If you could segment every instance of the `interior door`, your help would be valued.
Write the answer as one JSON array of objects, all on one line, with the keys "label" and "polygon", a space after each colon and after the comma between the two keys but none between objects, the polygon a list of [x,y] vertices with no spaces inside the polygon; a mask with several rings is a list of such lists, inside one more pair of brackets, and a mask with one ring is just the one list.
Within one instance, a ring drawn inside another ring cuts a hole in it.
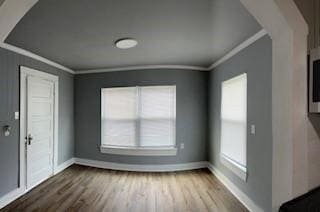
[{"label": "interior door", "polygon": [[43,181],[53,174],[53,140],[54,132],[53,128],[54,114],[54,83],[37,77],[29,76],[27,78],[27,128],[26,147],[27,189],[30,189]]}]

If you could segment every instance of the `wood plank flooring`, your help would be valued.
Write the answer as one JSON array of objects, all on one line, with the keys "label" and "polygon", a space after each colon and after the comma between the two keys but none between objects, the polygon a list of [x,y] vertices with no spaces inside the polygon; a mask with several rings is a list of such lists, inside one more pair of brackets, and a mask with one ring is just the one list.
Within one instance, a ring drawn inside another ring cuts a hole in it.
[{"label": "wood plank flooring", "polygon": [[1,210],[1,212],[15,211],[82,211],[86,212],[105,211],[152,212],[190,211],[199,212],[205,211],[222,212],[232,212],[249,211],[218,181],[219,180],[206,169],[179,172],[161,173],[146,173],[106,170],[76,165],[75,164],[57,175],[49,179]]}]

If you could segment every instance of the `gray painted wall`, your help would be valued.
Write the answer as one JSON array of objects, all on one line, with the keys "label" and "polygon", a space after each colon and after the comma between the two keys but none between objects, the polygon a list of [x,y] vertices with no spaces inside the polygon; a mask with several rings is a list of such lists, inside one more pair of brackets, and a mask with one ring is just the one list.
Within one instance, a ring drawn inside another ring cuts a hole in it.
[{"label": "gray painted wall", "polygon": [[[265,36],[210,72],[209,89],[209,120],[209,158],[211,163],[216,167],[245,193],[257,204],[266,211],[271,211],[271,207],[272,153],[272,110],[271,108],[272,102],[272,40],[267,36]],[[247,133],[247,163],[248,177],[247,182],[243,181],[235,175],[222,164],[219,159],[220,149],[220,126],[221,92],[221,82],[230,78],[245,72],[248,78],[247,115],[248,132]],[[250,124],[256,124],[256,135],[249,134]]]},{"label": "gray painted wall", "polygon": [[[73,103],[74,97],[74,77],[70,74],[30,58],[0,48],[0,131],[0,197],[17,188],[19,179],[18,175],[19,165],[19,121],[14,119],[14,112],[19,110],[19,65],[25,66],[53,74],[58,75],[60,88],[59,108],[59,152],[58,163],[60,164],[74,156],[74,113],[73,111],[74,107]],[[8,137],[4,137],[2,130],[2,126],[9,124],[12,128],[12,134]]]},{"label": "gray painted wall", "polygon": [[[76,132],[75,136],[77,143],[75,153],[76,157],[103,161],[136,164],[158,164],[183,163],[201,161],[207,161],[207,82],[208,72],[191,71],[181,70],[141,70],[139,71],[131,71],[81,75],[75,75],[75,90],[76,94],[75,99],[75,126]],[[100,118],[100,89],[105,87],[147,85],[167,85],[170,84],[176,84],[177,106],[176,139],[178,148],[182,141],[185,145],[185,149],[178,149],[177,156],[159,156],[155,157],[147,156],[123,156],[107,154],[103,154],[99,152],[101,129]]]}]

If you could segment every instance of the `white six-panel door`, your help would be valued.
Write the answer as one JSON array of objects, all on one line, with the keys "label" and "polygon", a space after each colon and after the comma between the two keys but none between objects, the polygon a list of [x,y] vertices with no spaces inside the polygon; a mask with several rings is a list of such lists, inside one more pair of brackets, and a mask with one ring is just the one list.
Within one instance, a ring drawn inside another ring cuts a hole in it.
[{"label": "white six-panel door", "polygon": [[50,81],[42,79],[38,77],[28,76],[27,79],[27,108],[26,153],[26,157],[27,189],[30,189],[43,181],[53,174],[53,148],[54,126],[54,83]]}]

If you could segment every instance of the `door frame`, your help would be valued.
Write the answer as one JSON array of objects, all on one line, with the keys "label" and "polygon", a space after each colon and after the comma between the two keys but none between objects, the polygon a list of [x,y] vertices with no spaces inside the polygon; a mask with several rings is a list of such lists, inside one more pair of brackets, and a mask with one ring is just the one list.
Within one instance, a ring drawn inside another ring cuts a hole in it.
[{"label": "door frame", "polygon": [[[37,185],[30,188],[27,188],[26,179],[27,181],[26,162],[26,155],[25,142],[27,122],[26,114],[27,106],[27,76],[31,76],[38,77],[42,79],[50,81],[54,83],[54,100],[53,123],[54,121],[53,128],[53,156],[52,161],[53,159],[53,164],[52,175],[56,174],[58,170],[58,139],[59,107],[59,77],[55,75],[36,70],[25,66],[20,66],[20,126],[20,137],[19,142],[20,140],[19,149],[19,188],[25,191],[30,190]],[[40,182],[36,185],[40,184]]]}]

